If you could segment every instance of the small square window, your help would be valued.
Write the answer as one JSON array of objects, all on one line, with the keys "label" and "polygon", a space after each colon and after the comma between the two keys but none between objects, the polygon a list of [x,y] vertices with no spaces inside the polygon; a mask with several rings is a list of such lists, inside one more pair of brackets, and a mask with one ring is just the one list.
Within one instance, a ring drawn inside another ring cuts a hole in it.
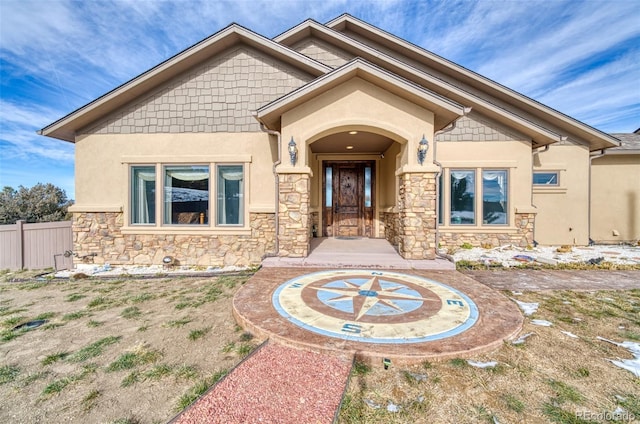
[{"label": "small square window", "polygon": [[533,185],[542,186],[558,186],[559,180],[558,172],[533,172]]}]

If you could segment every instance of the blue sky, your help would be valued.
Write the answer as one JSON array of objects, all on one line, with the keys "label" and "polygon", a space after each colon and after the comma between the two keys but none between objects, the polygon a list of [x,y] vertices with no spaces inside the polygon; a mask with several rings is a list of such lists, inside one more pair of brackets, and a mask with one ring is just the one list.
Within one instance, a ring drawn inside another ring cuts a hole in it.
[{"label": "blue sky", "polygon": [[35,132],[231,23],[236,22],[267,37],[275,36],[308,18],[324,23],[346,12],[481,74],[605,132],[631,132],[640,127],[640,9],[638,0],[576,1],[429,1],[287,0],[181,1],[127,0],[120,1],[0,0],[0,186],[30,187],[39,182],[50,182],[64,189],[74,199],[73,168],[74,144],[36,135]]}]

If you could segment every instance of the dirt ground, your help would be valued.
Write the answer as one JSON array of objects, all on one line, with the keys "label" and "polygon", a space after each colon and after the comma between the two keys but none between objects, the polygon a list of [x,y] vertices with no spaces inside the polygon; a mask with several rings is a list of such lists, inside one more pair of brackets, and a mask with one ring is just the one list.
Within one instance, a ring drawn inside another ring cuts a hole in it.
[{"label": "dirt ground", "polygon": [[[0,282],[0,423],[165,423],[261,343],[237,327],[231,313],[232,296],[249,276],[204,277],[101,280]],[[496,351],[470,358],[479,361],[497,361],[496,367],[478,368],[469,365],[464,358],[404,367],[356,364],[337,421],[341,423],[578,423],[608,422],[640,422],[640,379],[628,371],[615,367],[608,359],[632,359],[630,351],[598,339],[640,342],[640,289],[612,291],[528,291],[503,293],[522,302],[539,302],[539,310],[526,319],[522,334],[533,334],[520,345],[507,342]],[[44,326],[29,330],[12,330],[16,326],[35,319],[46,319]],[[533,319],[549,320],[551,327],[534,326]]]},{"label": "dirt ground", "polygon": [[[248,277],[101,280],[55,281],[16,283],[0,283],[0,410],[0,423],[165,423],[199,391],[223,372],[232,367],[258,343],[236,327],[231,312],[232,295]],[[11,331],[15,326],[28,321],[43,318],[48,321],[42,326],[28,331]]]}]

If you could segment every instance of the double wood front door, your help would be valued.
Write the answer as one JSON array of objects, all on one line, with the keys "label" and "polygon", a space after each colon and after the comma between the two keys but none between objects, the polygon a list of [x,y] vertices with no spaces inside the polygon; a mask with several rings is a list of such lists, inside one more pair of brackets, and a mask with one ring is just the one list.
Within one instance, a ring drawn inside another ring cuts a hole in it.
[{"label": "double wood front door", "polygon": [[366,237],[373,237],[374,207],[374,183],[375,161],[334,161],[324,162],[323,171],[323,237],[355,237],[359,236]]}]

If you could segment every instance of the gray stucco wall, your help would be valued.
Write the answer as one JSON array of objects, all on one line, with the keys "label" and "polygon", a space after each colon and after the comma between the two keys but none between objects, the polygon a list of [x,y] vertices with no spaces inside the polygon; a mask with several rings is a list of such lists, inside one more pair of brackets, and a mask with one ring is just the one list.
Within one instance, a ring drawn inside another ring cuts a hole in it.
[{"label": "gray stucco wall", "polygon": [[303,85],[313,77],[252,48],[245,46],[239,46],[212,58],[143,97],[135,100],[125,107],[83,130],[81,134],[181,133],[190,132],[252,132],[259,131],[259,125],[251,115],[251,111]]}]

